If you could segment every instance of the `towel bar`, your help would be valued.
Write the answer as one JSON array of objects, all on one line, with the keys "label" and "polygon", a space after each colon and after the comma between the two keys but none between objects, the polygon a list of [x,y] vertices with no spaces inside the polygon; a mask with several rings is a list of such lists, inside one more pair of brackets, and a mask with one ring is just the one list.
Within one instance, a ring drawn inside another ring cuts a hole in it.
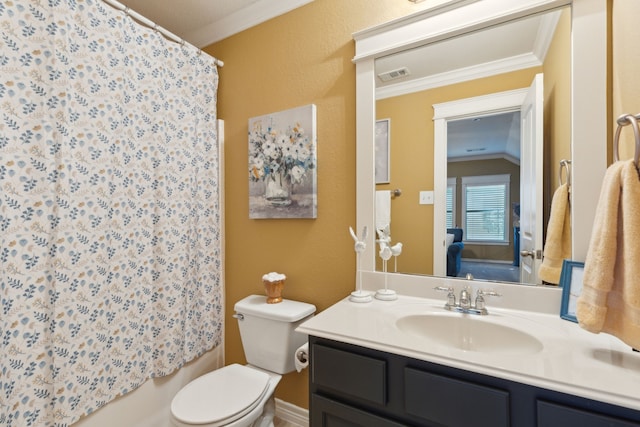
[{"label": "towel bar", "polygon": [[560,187],[563,183],[562,176],[563,169],[566,173],[565,174],[567,186],[570,190],[571,184],[571,169],[570,171],[571,160],[564,159],[559,161],[560,165],[558,178]]},{"label": "towel bar", "polygon": [[638,169],[640,154],[640,129],[638,123],[639,118],[640,120],[640,115],[623,114],[617,118],[617,122],[618,126],[615,133],[614,140],[614,145],[613,149],[614,161],[619,161],[619,153],[618,149],[621,130],[624,126],[631,124],[634,134],[635,140],[635,144],[634,163]]}]

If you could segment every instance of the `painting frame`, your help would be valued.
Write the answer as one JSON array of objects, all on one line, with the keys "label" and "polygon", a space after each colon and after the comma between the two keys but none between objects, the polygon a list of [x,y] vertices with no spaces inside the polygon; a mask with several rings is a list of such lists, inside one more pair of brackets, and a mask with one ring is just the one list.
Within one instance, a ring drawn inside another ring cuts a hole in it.
[{"label": "painting frame", "polygon": [[390,131],[391,119],[389,118],[376,120],[375,131],[375,144],[374,148],[375,162],[375,184],[390,184],[390,159],[391,155],[390,146]]},{"label": "painting frame", "polygon": [[249,192],[249,219],[255,219],[317,219],[317,109],[315,103],[301,106],[248,119],[248,134]]},{"label": "painting frame", "polygon": [[560,312],[560,317],[563,319],[578,323],[576,315],[577,300],[581,293],[583,285],[584,263],[565,259],[563,262],[559,284],[562,288],[562,296]]}]

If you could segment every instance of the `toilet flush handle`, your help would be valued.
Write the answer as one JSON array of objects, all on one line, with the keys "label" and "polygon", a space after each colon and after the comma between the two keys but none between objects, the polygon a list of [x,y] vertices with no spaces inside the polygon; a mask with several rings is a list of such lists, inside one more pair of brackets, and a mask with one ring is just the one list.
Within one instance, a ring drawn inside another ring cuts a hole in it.
[{"label": "toilet flush handle", "polygon": [[244,315],[240,313],[236,313],[231,316],[241,321],[244,320]]}]

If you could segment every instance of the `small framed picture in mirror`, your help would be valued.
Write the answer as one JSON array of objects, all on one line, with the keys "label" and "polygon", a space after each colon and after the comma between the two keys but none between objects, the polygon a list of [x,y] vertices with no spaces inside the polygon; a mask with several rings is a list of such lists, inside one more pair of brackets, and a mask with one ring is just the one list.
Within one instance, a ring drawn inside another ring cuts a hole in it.
[{"label": "small framed picture in mirror", "polygon": [[581,293],[583,285],[584,263],[570,260],[564,260],[561,272],[560,281],[559,285],[562,287],[562,299],[561,304],[560,317],[566,320],[577,322],[576,314],[577,300]]},{"label": "small framed picture in mirror", "polygon": [[385,184],[390,183],[390,119],[382,119],[376,121],[375,134],[375,184]]}]

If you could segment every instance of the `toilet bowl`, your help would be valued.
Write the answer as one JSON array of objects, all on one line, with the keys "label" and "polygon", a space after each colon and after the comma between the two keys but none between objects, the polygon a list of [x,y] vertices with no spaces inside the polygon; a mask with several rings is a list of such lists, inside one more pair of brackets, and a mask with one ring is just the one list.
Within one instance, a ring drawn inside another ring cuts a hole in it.
[{"label": "toilet bowl", "polygon": [[301,323],[311,317],[315,311],[315,306],[306,303],[288,300],[275,304],[268,304],[264,296],[252,295],[236,303],[234,307],[236,313],[234,317],[238,320],[243,347],[248,365],[233,364],[220,368],[193,380],[178,392],[171,403],[171,424],[176,427],[273,427],[273,420],[275,413],[274,391],[281,378],[281,375],[295,370],[295,350],[307,342],[307,335],[295,332],[295,328]]},{"label": "toilet bowl", "polygon": [[[258,368],[247,365],[232,364],[204,375],[187,384],[174,398],[171,405],[171,423],[177,427],[192,427],[196,425],[200,427],[246,427],[254,425],[262,427],[271,426],[274,413],[273,393],[282,375],[264,371]],[[265,411],[265,405],[271,405],[268,411]]]}]

